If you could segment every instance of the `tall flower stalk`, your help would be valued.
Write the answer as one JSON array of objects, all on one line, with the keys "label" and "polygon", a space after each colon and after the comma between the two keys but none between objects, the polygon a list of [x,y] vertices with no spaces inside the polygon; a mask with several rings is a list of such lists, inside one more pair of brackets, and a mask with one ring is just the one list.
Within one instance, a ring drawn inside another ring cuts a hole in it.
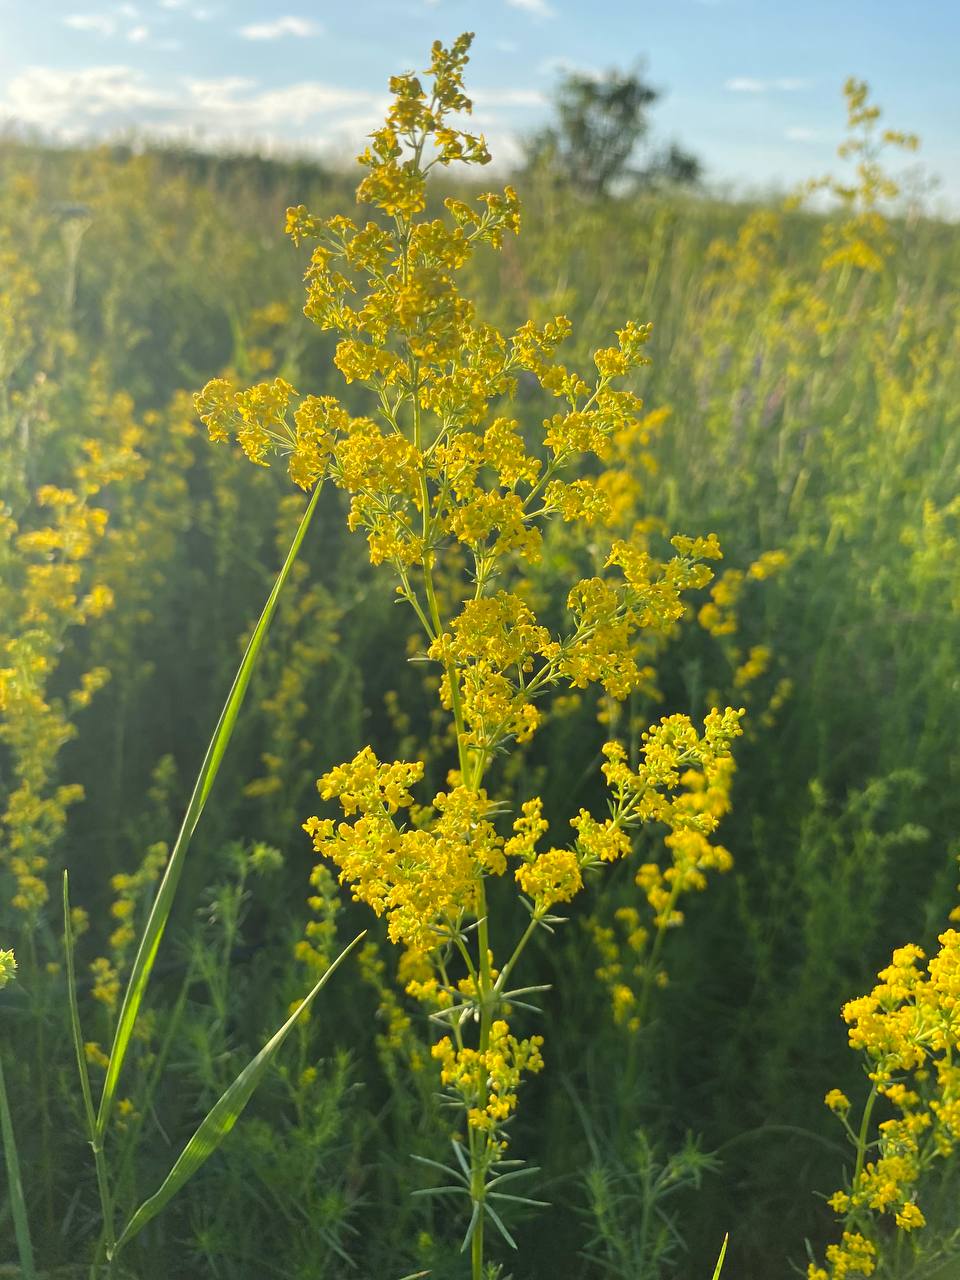
[{"label": "tall flower stalk", "polygon": [[[712,710],[699,732],[685,715],[667,716],[645,734],[636,760],[615,740],[603,748],[609,810],[599,818],[583,808],[570,817],[573,839],[550,845],[540,797],[530,796],[511,814],[499,761],[536,734],[548,693],[599,685],[607,696],[623,700],[642,683],[635,645],[642,632],[668,632],[685,611],[683,592],[709,583],[720,550],[715,537],[674,537],[669,558],[658,559],[646,534],[611,541],[594,574],[571,583],[564,626],[555,631],[537,619],[529,579],[540,557],[544,525],[559,520],[584,530],[601,525],[610,505],[606,487],[590,474],[590,458],[606,458],[617,435],[635,429],[642,402],[626,384],[645,363],[650,326],[629,320],[596,356],[589,379],[561,363],[556,353],[572,328],[562,315],[539,327],[530,320],[508,336],[478,319],[456,278],[481,244],[496,249],[521,227],[515,191],[444,200],[445,217],[428,217],[428,178],[435,166],[488,163],[485,141],[456,127],[470,107],[461,79],[472,37],[464,34],[448,48],[434,44],[427,88],[415,74],[392,78],[393,104],[359,160],[366,170],[357,198],[373,209],[370,221],[315,217],[303,206],[288,210],[287,229],[295,242],[316,241],[306,276],[306,315],[321,328],[341,334],[334,359],[345,379],[366,389],[370,416],[355,417],[334,397],[301,396],[282,378],[243,391],[217,378],[196,399],[214,441],[235,438],[253,463],[285,455],[292,480],[306,489],[326,475],[350,495],[349,527],[366,533],[372,563],[392,570],[397,594],[415,614],[452,725],[453,757],[444,788],[425,804],[414,799],[426,769],[422,761],[381,761],[369,745],[319,779],[321,798],[338,804],[342,818],[311,816],[304,825],[319,856],[334,863],[355,897],[386,919],[389,939],[402,948],[401,978],[441,1033],[433,1046],[442,1085],[458,1116],[451,1136],[453,1157],[431,1194],[461,1197],[473,1280],[486,1276],[489,1228],[514,1245],[504,1216],[515,1205],[540,1203],[518,1193],[517,1178],[535,1172],[507,1154],[521,1080],[543,1068],[541,1035],[521,1036],[513,1028],[539,989],[516,985],[518,964],[534,935],[557,926],[556,910],[583,890],[585,877],[631,854],[638,827],[654,821],[667,829],[668,866],[649,861],[636,874],[652,911],[650,979],[656,981],[663,934],[681,920],[678,899],[730,860],[711,840],[730,775],[729,753],[741,712]],[[557,402],[539,430],[525,430],[508,410],[523,375]],[[518,937],[507,934],[506,883],[511,883],[528,917]]]}]

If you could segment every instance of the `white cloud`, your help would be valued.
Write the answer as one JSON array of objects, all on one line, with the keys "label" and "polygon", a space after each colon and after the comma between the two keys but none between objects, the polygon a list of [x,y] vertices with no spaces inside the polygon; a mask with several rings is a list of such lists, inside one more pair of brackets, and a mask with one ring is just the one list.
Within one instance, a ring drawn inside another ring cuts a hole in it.
[{"label": "white cloud", "polygon": [[274,40],[288,35],[300,38],[305,38],[320,35],[322,28],[311,20],[290,16],[285,16],[269,22],[249,24],[239,29],[239,34],[246,40]]},{"label": "white cloud", "polygon": [[545,0],[505,0],[509,6],[527,13],[535,17],[544,19],[557,17],[556,10]]},{"label": "white cloud", "polygon": [[787,92],[801,91],[810,88],[813,83],[807,79],[794,77],[784,77],[768,80],[764,80],[747,77],[734,77],[724,82],[724,87],[727,91],[745,93],[760,94],[772,91]]},{"label": "white cloud", "polygon": [[[122,136],[209,148],[218,146],[269,154],[316,154],[346,158],[356,154],[368,134],[381,122],[389,99],[381,92],[368,92],[311,79],[271,88],[252,78],[237,76],[201,78],[157,76],[131,65],[117,63],[68,71],[52,66],[28,66],[0,89],[0,128],[21,125],[63,142],[81,143],[97,138]],[[476,121],[485,131],[498,166],[517,161],[521,153],[510,112],[542,106],[543,96],[533,89],[504,87],[479,91]]]},{"label": "white cloud", "polygon": [[115,19],[106,14],[74,14],[66,16],[63,20],[65,26],[78,31],[90,32],[104,37],[108,37],[114,34],[117,28],[117,23]]},{"label": "white cloud", "polygon": [[[109,38],[123,35],[129,42],[137,44],[148,44],[156,48],[173,48],[175,42],[151,39],[151,32],[148,26],[139,20],[140,11],[136,5],[127,3],[114,6],[114,13],[79,13],[67,15],[63,19],[63,24],[74,30],[94,34],[103,38]],[[180,0],[167,0],[168,5]]]},{"label": "white cloud", "polygon": [[795,142],[806,143],[817,141],[820,136],[819,132],[811,128],[800,126],[794,126],[786,129],[784,135],[787,140]]},{"label": "white cloud", "polygon": [[341,89],[315,82],[304,82],[279,89],[241,95],[253,86],[250,82],[225,80],[221,81],[190,81],[188,85],[193,105],[201,107],[204,116],[210,116],[214,125],[218,124],[218,113],[222,118],[222,125],[234,124],[256,130],[286,125],[303,126],[318,116],[357,106],[370,101],[370,95],[359,91]]},{"label": "white cloud", "polygon": [[188,0],[159,0],[160,8],[169,11],[179,11],[184,12],[190,17],[198,21],[207,21],[215,16],[216,10],[204,7],[191,5]]},{"label": "white cloud", "polygon": [[723,84],[725,89],[732,92],[761,93],[765,91],[767,86],[766,82],[746,77],[736,77],[728,80]]},{"label": "white cloud", "polygon": [[544,94],[538,90],[522,88],[511,89],[507,88],[499,89],[478,89],[470,91],[469,95],[474,103],[481,107],[494,108],[508,107],[523,108],[533,108],[545,105],[547,100]]},{"label": "white cloud", "polygon": [[572,74],[598,79],[601,74],[597,68],[587,64],[579,63],[563,55],[557,55],[545,58],[538,64],[537,69],[538,74],[551,76]]},{"label": "white cloud", "polygon": [[278,89],[261,90],[255,81],[246,78],[186,79],[161,87],[131,66],[111,65],[69,72],[47,67],[29,67],[11,81],[0,103],[0,123],[20,123],[68,140],[134,130],[143,134],[210,144],[225,143],[248,149],[299,146],[314,149],[345,141],[347,127],[354,145],[375,126],[384,106],[382,96],[311,81],[300,82]]},{"label": "white cloud", "polygon": [[141,74],[126,66],[101,66],[69,72],[45,67],[29,67],[8,84],[6,101],[0,103],[0,113],[10,119],[67,136],[80,136],[84,130],[101,121],[112,126],[130,123],[130,113],[135,110],[139,113],[168,109],[176,105],[176,97],[148,86]]}]

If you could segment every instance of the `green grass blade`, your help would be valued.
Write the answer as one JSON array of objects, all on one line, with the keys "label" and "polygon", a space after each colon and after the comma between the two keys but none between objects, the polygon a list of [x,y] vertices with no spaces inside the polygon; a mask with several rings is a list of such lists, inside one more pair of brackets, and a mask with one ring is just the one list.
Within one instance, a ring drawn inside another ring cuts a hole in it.
[{"label": "green grass blade", "polygon": [[19,1160],[9,1107],[2,1065],[0,1060],[0,1131],[2,1137],[15,1237],[23,1280],[36,1280],[33,1252],[20,1172]]},{"label": "green grass blade", "polygon": [[365,932],[359,935],[345,948],[286,1022],[263,1047],[226,1090],[202,1122],[183,1150],[158,1190],[138,1207],[122,1232],[116,1244],[116,1252],[132,1239],[168,1202],[219,1146],[233,1127],[266,1071],[270,1063],[303,1011],[309,1006],[340,964],[364,936]]},{"label": "green grass blade", "polygon": [[73,1043],[76,1057],[86,1120],[88,1128],[88,1137],[93,1138],[97,1132],[87,1063],[82,1035],[76,991],[74,949],[68,887],[68,871],[64,868],[63,882],[64,943],[69,1011]]},{"label": "green grass blade", "polygon": [[102,1141],[96,1129],[96,1119],[83,1040],[76,990],[74,944],[69,897],[68,870],[63,871],[63,886],[64,941],[68,998],[71,1029],[81,1088],[88,1139],[93,1150],[101,1209],[104,1245],[113,1248],[114,1211]]},{"label": "green grass blade", "polygon": [[148,918],[124,995],[104,1082],[97,1118],[97,1134],[102,1137],[108,1124],[120,1074],[136,1020],[173,902],[189,844],[206,802],[228,745],[265,637],[273,617],[279,596],[295,560],[315,510],[322,483],[316,487],[299,525],[284,564],[270,594],[246,650],[207,750],[178,836]]},{"label": "green grass blade", "polygon": [[721,1250],[715,1270],[713,1274],[712,1280],[719,1280],[727,1248],[729,1238],[729,1234],[725,1234]]}]

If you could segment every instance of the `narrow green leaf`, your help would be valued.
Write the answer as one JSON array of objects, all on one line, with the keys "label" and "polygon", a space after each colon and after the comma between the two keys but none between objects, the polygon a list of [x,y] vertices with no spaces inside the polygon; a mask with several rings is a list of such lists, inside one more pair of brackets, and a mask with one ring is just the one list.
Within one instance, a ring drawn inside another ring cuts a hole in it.
[{"label": "narrow green leaf", "polygon": [[233,1127],[262,1078],[276,1053],[296,1023],[300,1015],[311,1003],[341,963],[366,934],[364,930],[345,948],[290,1017],[241,1072],[211,1109],[183,1150],[158,1190],[139,1206],[122,1232],[115,1247],[117,1252],[137,1234],[168,1202],[219,1146]]},{"label": "narrow green leaf", "polygon": [[725,1235],[718,1261],[713,1275],[712,1280],[719,1280],[727,1248],[729,1237],[728,1233]]},{"label": "narrow green leaf", "polygon": [[23,1280],[36,1280],[33,1252],[20,1172],[19,1160],[9,1107],[2,1065],[0,1060],[0,1132],[2,1136],[13,1224]]},{"label": "narrow green leaf", "polygon": [[412,1196],[435,1196],[453,1193],[460,1195],[469,1195],[468,1189],[461,1185],[447,1185],[413,1190],[410,1194]]},{"label": "narrow green leaf", "polygon": [[472,1172],[463,1149],[459,1142],[452,1138],[451,1142],[455,1155],[461,1167],[466,1178],[471,1180]]},{"label": "narrow green leaf", "polygon": [[489,1201],[485,1201],[483,1206],[486,1212],[493,1222],[508,1245],[515,1250],[517,1249],[517,1244],[500,1217],[489,1203]]},{"label": "narrow green leaf", "polygon": [[487,1199],[494,1199],[536,1207],[550,1207],[550,1203],[528,1197],[520,1196],[508,1193],[487,1191]]},{"label": "narrow green leaf", "polygon": [[89,1138],[93,1139],[97,1131],[87,1064],[82,1035],[76,989],[74,951],[69,896],[68,871],[64,868],[63,882],[64,943],[69,1011],[73,1043],[75,1052]]},{"label": "narrow green leaf", "polygon": [[74,946],[69,896],[68,870],[63,871],[63,886],[64,941],[68,999],[72,1038],[76,1057],[88,1137],[94,1156],[106,1248],[112,1248],[114,1241],[114,1214],[112,1197],[102,1143],[96,1128],[96,1119],[82,1034],[76,988]]},{"label": "narrow green leaf", "polygon": [[495,1176],[487,1182],[486,1187],[488,1191],[493,1188],[506,1182],[512,1180],[522,1177],[532,1176],[540,1172],[540,1166],[527,1166],[522,1168],[514,1169],[509,1172]]},{"label": "narrow green leaf", "polygon": [[97,1118],[97,1134],[102,1137],[108,1124],[121,1070],[149,978],[173,903],[189,844],[214,782],[230,739],[264,640],[272,620],[280,593],[288,577],[312,518],[323,482],[316,487],[299,525],[284,564],[269,596],[246,650],[207,750],[176,841],[144,930],[125,992],[107,1068]]},{"label": "narrow green leaf", "polygon": [[479,1220],[481,1211],[481,1205],[480,1201],[474,1201],[471,1217],[460,1250],[461,1253],[465,1252],[471,1241]]}]

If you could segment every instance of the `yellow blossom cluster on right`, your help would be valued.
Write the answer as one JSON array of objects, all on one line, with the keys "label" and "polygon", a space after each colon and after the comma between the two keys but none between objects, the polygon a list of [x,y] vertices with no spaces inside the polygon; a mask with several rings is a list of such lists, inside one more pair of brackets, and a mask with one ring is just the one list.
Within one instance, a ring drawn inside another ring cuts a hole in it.
[{"label": "yellow blossom cluster on right", "polygon": [[[840,1119],[857,1148],[857,1164],[849,1186],[831,1196],[830,1205],[843,1221],[843,1239],[827,1251],[826,1267],[810,1265],[809,1280],[839,1280],[846,1276],[869,1276],[874,1271],[880,1217],[891,1216],[898,1231],[907,1234],[927,1225],[919,1200],[924,1177],[938,1162],[952,1155],[960,1144],[960,1066],[955,1059],[960,1040],[960,932],[952,928],[939,935],[939,951],[925,964],[923,950],[911,943],[896,950],[872,992],[848,1003],[843,1010],[851,1047],[864,1055],[871,1089],[858,1135],[850,1124],[851,1101],[838,1089],[827,1093],[825,1103]],[[878,1124],[876,1143],[864,1141],[876,1102],[883,1100],[894,1114]]]}]

